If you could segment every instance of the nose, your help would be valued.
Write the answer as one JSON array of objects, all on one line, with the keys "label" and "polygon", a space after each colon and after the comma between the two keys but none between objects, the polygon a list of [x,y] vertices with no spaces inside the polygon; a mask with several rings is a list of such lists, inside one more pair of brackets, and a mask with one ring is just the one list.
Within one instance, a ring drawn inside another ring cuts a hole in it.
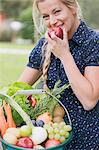
[{"label": "nose", "polygon": [[55,16],[50,16],[50,25],[53,26],[57,23],[57,18],[56,20]]}]

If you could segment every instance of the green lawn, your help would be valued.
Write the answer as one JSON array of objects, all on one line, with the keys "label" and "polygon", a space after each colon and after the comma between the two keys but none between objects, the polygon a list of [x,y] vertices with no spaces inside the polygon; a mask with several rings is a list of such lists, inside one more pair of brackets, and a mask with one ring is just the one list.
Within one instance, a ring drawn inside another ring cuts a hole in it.
[{"label": "green lawn", "polygon": [[32,44],[27,44],[29,45],[23,44],[18,44],[7,42],[0,42],[0,48],[9,48],[14,49],[12,48],[17,49],[22,49],[31,50],[32,49],[34,45]]},{"label": "green lawn", "polygon": [[26,64],[28,60],[28,56],[26,55],[20,55],[0,54],[0,86],[7,86],[13,82],[14,82],[18,79]]},{"label": "green lawn", "polygon": [[[5,87],[11,84],[16,81],[17,81],[17,80],[26,66],[26,65],[28,61],[28,55],[26,54],[22,55],[16,54],[0,54],[0,89],[2,86]],[[5,43],[1,42],[3,43],[0,42],[0,48],[3,48],[1,49],[5,48],[14,49],[12,48],[17,49],[23,49],[30,50],[34,47],[33,43],[32,45],[19,45],[11,43]],[[36,85],[35,83],[34,87]],[[37,83],[40,81],[36,82]]]},{"label": "green lawn", "polygon": [[[26,54],[22,55],[16,54],[0,54],[0,86],[7,86],[13,82],[15,82],[17,80],[24,69],[24,68],[26,65],[28,61],[28,56]],[[17,49],[17,50],[22,49],[31,50],[34,46],[33,44],[29,45],[19,45],[14,43],[4,42],[0,42],[0,48]]]}]

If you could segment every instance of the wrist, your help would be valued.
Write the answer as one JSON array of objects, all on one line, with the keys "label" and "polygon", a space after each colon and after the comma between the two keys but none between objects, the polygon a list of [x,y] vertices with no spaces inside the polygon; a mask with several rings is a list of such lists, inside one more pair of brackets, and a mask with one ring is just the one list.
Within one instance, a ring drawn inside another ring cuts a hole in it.
[{"label": "wrist", "polygon": [[70,61],[70,60],[72,57],[71,53],[69,51],[65,53],[61,58],[61,62],[64,64],[66,62]]}]

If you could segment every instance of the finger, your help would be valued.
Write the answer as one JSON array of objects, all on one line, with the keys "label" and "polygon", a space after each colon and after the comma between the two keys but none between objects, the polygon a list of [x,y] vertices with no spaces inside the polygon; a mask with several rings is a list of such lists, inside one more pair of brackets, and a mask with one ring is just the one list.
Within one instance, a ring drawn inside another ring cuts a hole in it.
[{"label": "finger", "polygon": [[54,45],[56,43],[49,35],[47,31],[45,34],[45,37],[50,44]]},{"label": "finger", "polygon": [[63,41],[66,41],[68,39],[67,32],[65,28],[63,28]]},{"label": "finger", "polygon": [[51,39],[57,42],[59,42],[59,40],[62,40],[57,36],[56,36],[54,31],[52,32],[51,33]]}]

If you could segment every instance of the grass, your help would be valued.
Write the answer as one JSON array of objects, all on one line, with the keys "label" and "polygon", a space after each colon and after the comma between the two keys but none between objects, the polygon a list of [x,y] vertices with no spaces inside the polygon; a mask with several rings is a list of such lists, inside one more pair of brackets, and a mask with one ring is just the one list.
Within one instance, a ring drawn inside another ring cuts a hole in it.
[{"label": "grass", "polygon": [[[21,74],[25,67],[28,61],[28,55],[24,54],[25,55],[13,54],[0,54],[0,87],[5,87],[11,84],[16,81],[17,81],[17,80]],[[18,50],[20,49],[24,49],[29,50],[33,49],[34,45],[33,44],[29,45],[18,45],[14,43],[12,43],[0,42],[0,48],[3,48],[1,49],[6,48],[13,49],[13,48]]]},{"label": "grass", "polygon": [[20,49],[31,50],[32,49],[34,45],[32,44],[27,44],[29,45],[25,44],[18,44],[7,42],[0,42],[0,48],[7,48],[11,49],[9,48],[14,49]]},{"label": "grass", "polygon": [[[24,54],[24,55],[15,54],[17,55],[12,54],[14,55],[10,54],[0,54],[0,86],[7,86],[12,83],[16,81],[19,77],[21,73],[24,69],[26,65],[28,60],[28,56]],[[31,44],[25,45],[27,44],[21,45],[13,43],[5,42],[0,42],[0,48],[17,49],[17,50],[22,49],[29,50],[33,49],[33,46],[35,45]]]},{"label": "grass", "polygon": [[25,67],[28,60],[28,56],[26,55],[17,55],[3,54],[1,55],[0,53],[0,86],[7,86],[12,83],[16,81],[19,77],[24,68]]}]

